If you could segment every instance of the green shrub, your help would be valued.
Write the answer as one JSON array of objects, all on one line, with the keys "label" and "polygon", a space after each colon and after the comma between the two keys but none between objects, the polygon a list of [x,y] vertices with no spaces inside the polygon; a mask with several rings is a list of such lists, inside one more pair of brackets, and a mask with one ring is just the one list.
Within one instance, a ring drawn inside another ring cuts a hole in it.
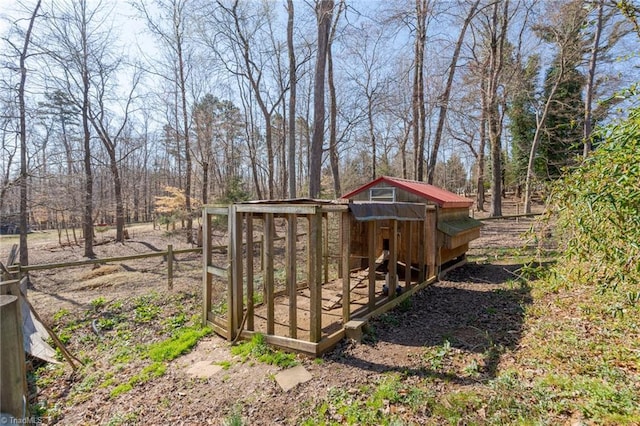
[{"label": "green shrub", "polygon": [[640,282],[640,108],[632,109],[628,118],[599,129],[596,138],[603,141],[593,153],[578,167],[559,181],[554,188],[552,199],[558,214],[558,225],[564,253],[556,270],[564,282],[577,282],[596,285],[599,291],[616,290],[627,302],[635,300]]}]

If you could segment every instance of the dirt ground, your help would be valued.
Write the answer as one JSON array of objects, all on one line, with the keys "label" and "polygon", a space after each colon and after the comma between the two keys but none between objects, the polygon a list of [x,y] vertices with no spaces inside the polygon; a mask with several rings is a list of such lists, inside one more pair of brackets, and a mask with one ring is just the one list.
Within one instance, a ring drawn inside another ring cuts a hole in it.
[{"label": "dirt ground", "polygon": [[[32,397],[49,407],[49,414],[41,419],[47,424],[222,424],[232,416],[242,418],[246,425],[295,424],[313,413],[316,401],[326,397],[332,388],[339,387],[355,393],[362,385],[379,379],[390,372],[401,372],[414,380],[429,378],[444,392],[472,387],[495,376],[497,370],[510,363],[509,352],[517,348],[522,332],[524,308],[532,301],[528,289],[517,282],[523,264],[514,249],[534,244],[527,234],[534,222],[526,218],[486,222],[479,239],[472,243],[467,265],[451,272],[442,280],[414,295],[411,304],[380,317],[371,323],[364,344],[344,341],[320,360],[299,357],[299,362],[310,372],[312,379],[285,393],[273,379],[279,368],[261,363],[241,363],[231,354],[229,343],[214,334],[201,339],[193,351],[168,363],[165,374],[146,382],[115,398],[109,396],[109,388],[92,382],[84,397],[78,398],[78,384],[109,366],[108,351],[85,332],[85,338],[72,341],[69,346],[72,351],[94,361],[90,368],[75,374],[67,367],[42,385]],[[199,254],[178,255],[173,292],[167,290],[166,263],[162,257],[116,265],[51,270],[33,273],[29,299],[47,323],[55,325],[54,315],[63,309],[81,316],[91,309],[96,298],[103,298],[105,303],[120,300],[129,301],[151,294],[176,294],[185,309],[200,312],[201,262]],[[125,244],[108,243],[95,247],[99,257],[125,255],[166,249],[167,244],[173,244],[174,249],[187,247],[182,236],[141,226],[130,228],[132,238]],[[59,262],[82,257],[82,247],[59,247],[57,242],[35,235],[30,252],[31,264]],[[195,378],[187,373],[188,368],[201,361],[227,364],[229,368],[208,378]],[[455,356],[446,358],[451,364],[446,373],[425,354],[447,341]],[[5,237],[0,241],[0,259],[5,259],[13,240]],[[124,381],[135,372],[125,370],[115,373],[115,379]],[[407,421],[418,424],[429,422],[425,413],[424,418],[412,417]],[[476,374],[467,374],[468,365],[477,365]],[[133,360],[130,369],[135,370],[142,360]],[[146,334],[145,325],[141,324],[136,332]],[[504,213],[516,213],[510,205]],[[98,238],[109,239],[108,232]]]}]

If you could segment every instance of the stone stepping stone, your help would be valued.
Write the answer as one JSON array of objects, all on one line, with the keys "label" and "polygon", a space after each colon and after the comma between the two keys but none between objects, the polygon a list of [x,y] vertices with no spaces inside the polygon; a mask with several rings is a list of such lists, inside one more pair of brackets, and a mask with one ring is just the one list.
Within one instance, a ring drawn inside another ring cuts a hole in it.
[{"label": "stone stepping stone", "polygon": [[299,365],[286,370],[284,370],[275,375],[275,379],[278,384],[285,393],[299,384],[304,383],[312,379],[312,375],[301,365]]}]

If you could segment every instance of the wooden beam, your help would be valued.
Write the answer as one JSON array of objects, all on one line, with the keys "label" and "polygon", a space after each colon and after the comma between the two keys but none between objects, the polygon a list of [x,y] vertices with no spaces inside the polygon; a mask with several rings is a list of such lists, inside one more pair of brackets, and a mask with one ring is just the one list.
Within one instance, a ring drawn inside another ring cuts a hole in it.
[{"label": "wooden beam", "polygon": [[316,213],[312,215],[308,215],[309,225],[308,260],[308,278],[310,293],[310,340],[313,344],[319,342],[321,338],[322,322],[322,271],[321,267],[322,263],[322,214],[319,209],[316,209]]},{"label": "wooden beam", "polygon": [[323,266],[324,278],[323,283],[325,284],[329,282],[328,272],[329,250],[329,219],[327,215],[323,213],[323,226],[324,230],[323,235],[324,236],[323,241]]},{"label": "wooden beam", "polygon": [[415,225],[416,233],[418,244],[418,261],[419,269],[418,280],[418,284],[424,281],[426,277],[425,268],[427,263],[425,257],[426,259],[426,243],[427,243],[425,239],[426,217],[425,220],[419,222]]},{"label": "wooden beam", "polygon": [[315,214],[318,206],[312,205],[279,204],[238,204],[237,207],[239,212],[273,214],[285,215],[286,214],[293,214],[302,215]]},{"label": "wooden beam", "polygon": [[388,267],[389,281],[388,286],[389,298],[394,298],[396,295],[396,290],[398,282],[397,275],[398,249],[398,241],[397,237],[398,231],[398,224],[397,220],[390,220],[389,243],[389,269]]},{"label": "wooden beam", "polygon": [[371,311],[375,308],[375,297],[376,275],[376,241],[377,243],[376,233],[377,221],[367,222],[368,230],[368,258],[369,272],[368,276],[369,280],[368,291],[368,306]]},{"label": "wooden beam", "polygon": [[274,217],[273,213],[268,213],[264,215],[264,257],[265,267],[263,271],[263,284],[265,287],[265,301],[267,309],[266,315],[267,319],[267,329],[266,334],[273,335],[274,331],[275,318],[274,313],[274,245],[273,241],[274,221]]},{"label": "wooden beam", "polygon": [[229,210],[228,206],[209,206],[205,205],[204,207],[203,205],[203,217],[205,214],[214,215],[220,215],[225,216],[229,214]]},{"label": "wooden beam", "polygon": [[427,217],[424,228],[424,239],[426,246],[427,270],[427,274],[426,281],[436,276],[436,270],[437,232],[437,215],[436,210],[427,210]]},{"label": "wooden beam", "polygon": [[411,255],[412,241],[412,228],[413,222],[404,221],[403,224],[403,234],[405,257],[405,289],[409,288],[411,284],[411,277],[412,273],[411,269],[412,261]]},{"label": "wooden beam", "polygon": [[[292,351],[304,353],[313,356],[317,355],[318,343],[313,343],[287,337],[274,335],[264,335],[265,339],[268,344]],[[242,331],[241,337],[246,340],[250,340],[256,332]]]},{"label": "wooden beam", "polygon": [[347,272],[342,275],[342,298],[343,324],[346,324],[350,319],[350,275],[349,270],[351,249],[350,248],[351,218],[350,214],[347,212],[340,213],[341,219],[341,236],[342,244],[340,247],[342,251],[342,269]]},{"label": "wooden beam", "polygon": [[247,320],[246,324],[248,330],[254,330],[254,258],[253,254],[254,250],[253,233],[253,215],[250,213],[246,213],[246,234],[245,238],[246,242],[246,268],[247,302]]},{"label": "wooden beam", "polygon": [[211,231],[211,225],[212,223],[211,216],[204,208],[202,220],[203,226],[203,276],[203,304],[202,321],[203,325],[206,325],[208,314],[211,310],[212,296],[212,271],[210,270],[212,259],[211,244],[212,240]]},{"label": "wooden beam", "polygon": [[296,246],[297,230],[297,216],[293,214],[286,215],[287,223],[286,246],[287,246],[285,259],[286,261],[286,277],[289,300],[289,336],[294,339],[297,338],[297,250]]},{"label": "wooden beam", "polygon": [[244,279],[243,266],[243,238],[242,234],[244,218],[243,214],[237,211],[235,204],[232,208],[232,213],[234,217],[234,226],[231,230],[231,234],[233,239],[230,249],[232,256],[232,262],[233,271],[232,273],[234,294],[233,292],[234,303],[233,310],[234,320],[234,339],[237,335],[242,327],[242,322],[244,307],[244,296],[243,283]]}]

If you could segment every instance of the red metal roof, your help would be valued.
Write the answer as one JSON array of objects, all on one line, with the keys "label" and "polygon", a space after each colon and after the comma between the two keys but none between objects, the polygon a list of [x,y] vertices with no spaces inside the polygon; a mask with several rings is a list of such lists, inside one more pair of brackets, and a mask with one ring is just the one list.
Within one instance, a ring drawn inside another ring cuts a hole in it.
[{"label": "red metal roof", "polygon": [[473,204],[473,200],[459,196],[451,192],[424,182],[415,181],[386,176],[382,176],[365,185],[350,192],[342,196],[343,199],[348,199],[359,193],[375,186],[383,182],[395,187],[406,191],[433,202],[443,208],[469,207]]}]

